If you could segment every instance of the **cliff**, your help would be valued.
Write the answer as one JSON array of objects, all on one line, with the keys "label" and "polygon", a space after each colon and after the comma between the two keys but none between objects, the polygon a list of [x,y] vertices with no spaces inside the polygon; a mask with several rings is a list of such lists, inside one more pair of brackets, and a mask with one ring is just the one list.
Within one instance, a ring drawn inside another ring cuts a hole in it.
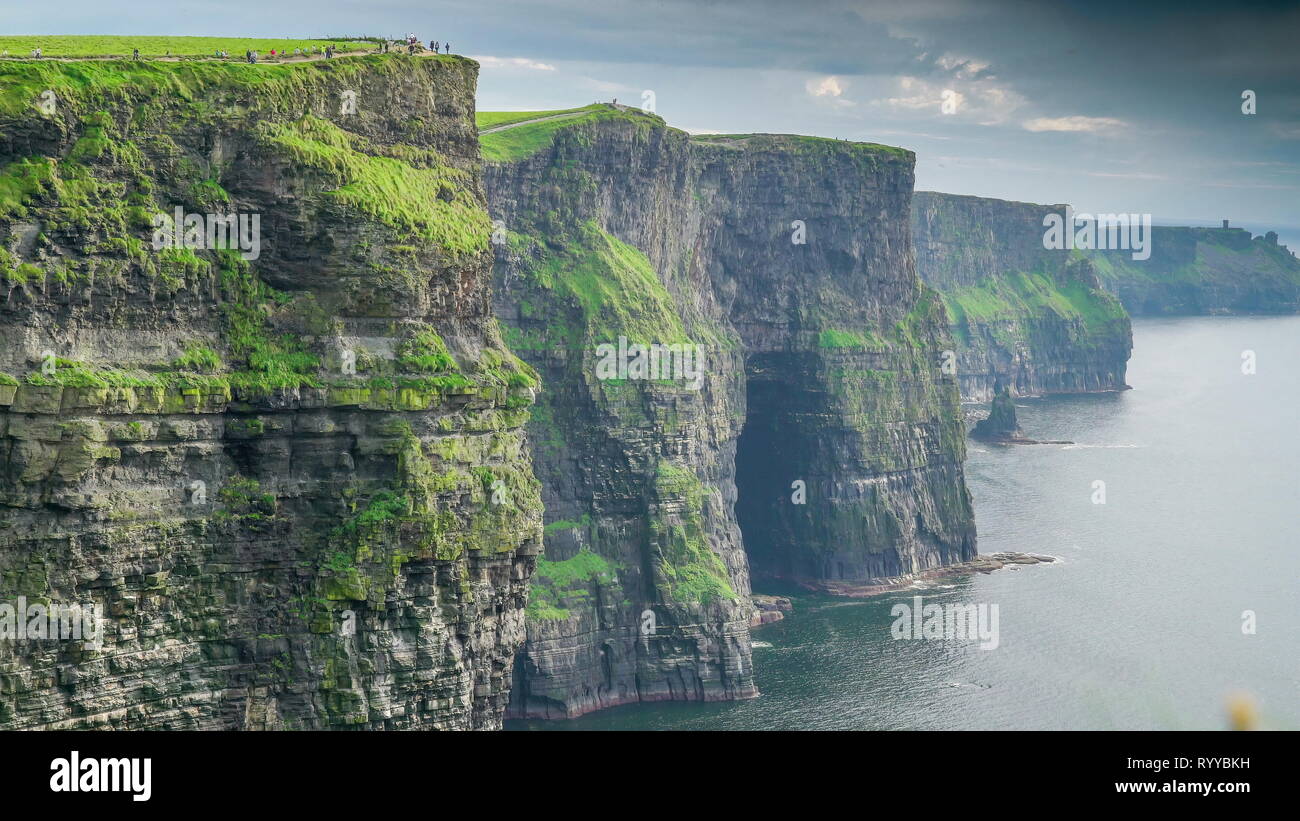
[{"label": "cliff", "polygon": [[1118,300],[1103,288],[1095,266],[1101,264],[1076,252],[1046,250],[1043,246],[1043,215],[1063,212],[1065,205],[1049,206],[929,192],[915,192],[911,212],[918,273],[926,283],[940,292],[947,310],[955,343],[955,364],[963,398],[980,402],[992,397],[996,383],[1004,383],[1017,395],[1036,395],[1124,389],[1127,360],[1132,350],[1130,320]]},{"label": "cliff", "polygon": [[541,507],[522,431],[537,376],[505,350],[491,312],[489,231],[473,117],[476,64],[460,58],[370,57],[275,66],[208,62],[0,62],[0,539],[0,603],[99,609],[103,641],[0,641],[0,727],[13,728],[220,729],[295,728],[492,728],[500,725],[523,625],[528,580],[541,545]]},{"label": "cliff", "polygon": [[1278,243],[1276,233],[1253,238],[1249,232],[1238,228],[1157,227],[1152,228],[1150,259],[1136,261],[1125,251],[1093,251],[1090,255],[1103,284],[1115,292],[1132,315],[1158,315],[1248,313],[1294,313],[1300,310],[1300,260]]},{"label": "cliff", "polygon": [[[974,556],[974,526],[962,472],[964,444],[955,383],[939,372],[940,352],[950,346],[939,301],[914,275],[907,220],[914,160],[912,153],[877,145],[775,135],[690,137],[653,116],[608,105],[562,113],[480,114],[490,210],[497,223],[496,307],[512,348],[541,373],[545,387],[528,428],[548,522],[511,704],[512,716],[560,717],[636,700],[741,698],[755,693],[749,654],[750,573],[816,587],[833,580],[867,580],[913,573]],[[703,352],[698,384],[681,374],[646,380],[602,371],[602,350],[621,349],[626,345],[682,345]]]}]

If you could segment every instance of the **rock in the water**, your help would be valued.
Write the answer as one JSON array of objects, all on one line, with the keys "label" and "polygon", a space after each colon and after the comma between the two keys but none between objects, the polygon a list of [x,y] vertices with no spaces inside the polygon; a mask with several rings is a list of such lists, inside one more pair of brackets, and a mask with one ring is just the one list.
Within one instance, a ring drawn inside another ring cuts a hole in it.
[{"label": "rock in the water", "polygon": [[1015,405],[1008,389],[1004,387],[993,399],[989,416],[977,423],[971,433],[972,438],[996,442],[1022,440],[1023,436],[1017,422]]}]

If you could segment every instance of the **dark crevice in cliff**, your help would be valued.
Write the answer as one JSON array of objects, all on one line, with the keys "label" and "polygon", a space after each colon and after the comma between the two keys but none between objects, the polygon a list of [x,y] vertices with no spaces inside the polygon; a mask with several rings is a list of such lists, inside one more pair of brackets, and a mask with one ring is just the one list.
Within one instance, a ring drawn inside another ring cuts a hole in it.
[{"label": "dark crevice in cliff", "polygon": [[774,402],[776,383],[751,377],[747,384],[747,412],[745,422],[737,441],[736,462],[737,503],[736,514],[751,569],[751,578],[787,577],[792,574],[795,552],[787,549],[793,535],[783,527],[777,506],[793,504],[791,484],[796,481],[789,469],[792,446],[796,449],[802,446],[792,435],[788,418]]}]

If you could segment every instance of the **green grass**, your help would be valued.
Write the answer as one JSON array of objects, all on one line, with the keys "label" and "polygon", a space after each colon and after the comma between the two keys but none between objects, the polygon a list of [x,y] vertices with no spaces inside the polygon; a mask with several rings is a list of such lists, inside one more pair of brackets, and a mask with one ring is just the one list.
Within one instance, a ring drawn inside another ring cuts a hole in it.
[{"label": "green grass", "polygon": [[211,373],[224,369],[224,364],[219,354],[209,348],[191,343],[187,345],[182,356],[173,361],[173,366],[179,370],[187,370],[205,373]]},{"label": "green grass", "polygon": [[9,57],[27,57],[34,48],[42,48],[43,58],[68,57],[130,57],[137,47],[143,56],[156,57],[169,55],[175,57],[211,57],[219,50],[230,52],[232,58],[242,58],[246,50],[257,50],[265,57],[271,50],[292,52],[295,48],[314,49],[331,45],[339,52],[350,52],[376,48],[373,42],[353,40],[216,37],[68,35],[47,36],[41,35],[0,36],[0,51],[7,50]]},{"label": "green grass", "polygon": [[482,115],[490,118],[504,114],[509,115],[530,114],[519,119],[530,119],[534,113],[539,115],[583,112],[578,116],[543,121],[480,136],[480,144],[483,160],[490,162],[511,162],[526,158],[549,146],[560,131],[596,121],[613,120],[622,120],[646,127],[665,127],[664,121],[657,116],[639,111],[618,109],[608,104],[594,104],[580,108],[548,112],[486,112]]},{"label": "green grass", "polygon": [[[325,194],[407,234],[438,244],[449,256],[456,257],[480,252],[487,248],[492,223],[473,195],[467,172],[444,165],[436,152],[407,146],[377,146],[322,119],[309,116],[290,124],[263,123],[260,138],[264,145],[281,150],[300,165],[322,172],[338,186]],[[374,156],[385,152],[392,156]]]},{"label": "green grass", "polygon": [[1108,322],[1124,318],[1124,311],[1118,300],[1108,294],[1093,289],[1079,281],[1061,287],[1045,274],[1017,272],[984,281],[978,285],[946,291],[942,296],[954,325],[965,325],[969,321],[984,324],[1005,320],[1024,319],[1044,310],[1052,311],[1062,318],[1081,320],[1089,329],[1099,329]]},{"label": "green grass", "polygon": [[903,148],[881,144],[845,140],[805,135],[785,134],[710,134],[706,135],[692,135],[692,141],[705,144],[712,143],[725,144],[737,141],[754,141],[778,143],[798,154],[827,156],[833,154],[841,154],[847,150],[863,156],[885,154],[903,159],[914,158],[914,152]]},{"label": "green grass", "polygon": [[566,599],[585,599],[590,595],[587,589],[592,581],[616,581],[619,565],[583,547],[574,557],[560,561],[549,561],[543,557],[539,558],[530,587],[529,601],[526,612],[529,619],[536,621],[564,620],[570,616],[570,611],[562,606]]},{"label": "green grass", "polygon": [[476,112],[476,127],[480,130],[524,121],[537,118],[586,110],[594,110],[600,106],[594,104],[582,108],[539,111],[524,111]]},{"label": "green grass", "polygon": [[659,540],[659,565],[668,583],[670,596],[674,601],[707,603],[721,599],[736,599],[727,569],[721,558],[711,549],[704,531],[703,510],[704,485],[692,470],[661,461],[656,465],[655,494],[661,503],[683,500],[685,512],[680,521],[655,520],[651,525]]},{"label": "green grass", "polygon": [[397,350],[399,364],[407,371],[432,373],[457,370],[458,366],[441,337],[432,330],[421,330],[402,343]]},{"label": "green grass", "polygon": [[569,298],[580,307],[585,323],[585,337],[595,342],[617,344],[619,336],[626,336],[630,342],[671,344],[689,342],[685,328],[670,296],[643,253],[600,229],[593,221],[579,226],[577,239],[565,246],[563,252],[549,256],[534,274],[539,285]]},{"label": "green grass", "polygon": [[[591,521],[590,514],[584,513],[579,521],[564,520],[558,520],[544,526],[544,532],[548,533],[564,531],[582,528],[584,530],[590,527]],[[0,377],[4,377],[1,373]]]},{"label": "green grass", "polygon": [[887,348],[887,344],[884,339],[869,329],[861,331],[852,331],[832,329],[827,329],[820,332],[818,341],[819,347],[824,349],[841,348],[857,348],[871,350],[882,350]]},{"label": "green grass", "polygon": [[[48,89],[57,94],[59,118],[78,117],[124,105],[137,110],[137,122],[165,135],[177,114],[210,119],[221,110],[216,101],[232,101],[232,95],[247,94],[256,108],[276,111],[301,110],[301,101],[319,92],[329,83],[375,73],[399,74],[409,62],[408,58],[389,55],[371,54],[342,61],[306,61],[250,65],[240,60],[188,60],[167,62],[144,60],[0,60],[0,115],[43,116],[38,108],[41,94]],[[177,104],[166,108],[167,120],[150,124],[148,116],[160,114],[159,100]],[[442,55],[426,59],[445,62],[465,62],[464,58]]]}]

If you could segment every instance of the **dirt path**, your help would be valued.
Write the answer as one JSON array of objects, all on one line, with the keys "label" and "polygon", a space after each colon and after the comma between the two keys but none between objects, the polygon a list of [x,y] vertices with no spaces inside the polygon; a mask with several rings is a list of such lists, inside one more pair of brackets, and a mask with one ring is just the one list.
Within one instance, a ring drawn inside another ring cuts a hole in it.
[{"label": "dirt path", "polygon": [[480,136],[535,123],[544,121],[569,118],[580,116],[591,112],[585,110],[581,111],[550,115],[492,127],[478,131]]},{"label": "dirt path", "polygon": [[[332,58],[328,58],[323,54],[315,54],[270,58],[264,55],[259,56],[257,65],[269,64],[274,65],[376,55],[384,52],[372,51],[337,53]],[[0,59],[36,62],[119,61],[123,60],[136,61],[128,55],[120,56],[101,56],[67,57],[45,56],[38,58],[22,55],[9,55]],[[244,57],[232,55],[231,57],[185,56],[142,56],[138,62],[219,62],[248,63]],[[430,51],[405,56],[425,57],[450,56],[443,54],[436,54]],[[387,53],[397,54],[396,50]]]}]

